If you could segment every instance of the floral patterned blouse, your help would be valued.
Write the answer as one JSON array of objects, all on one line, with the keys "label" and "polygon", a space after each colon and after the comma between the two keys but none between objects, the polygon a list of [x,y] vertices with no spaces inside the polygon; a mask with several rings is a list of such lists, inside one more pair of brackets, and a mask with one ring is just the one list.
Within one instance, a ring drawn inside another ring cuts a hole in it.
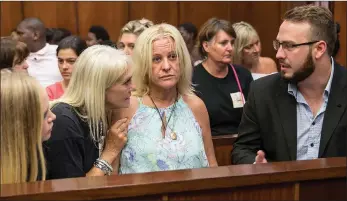
[{"label": "floral patterned blouse", "polygon": [[[166,108],[158,108],[159,112],[155,108],[144,105],[141,98],[138,98],[139,103],[139,107],[129,124],[128,131],[128,140],[122,152],[120,162],[119,174],[139,173],[148,172],[187,169],[207,167],[209,166],[203,143],[202,130],[195,118],[191,110],[181,96],[176,103]],[[169,120],[164,138],[162,131],[162,121],[159,114],[165,119]]]}]

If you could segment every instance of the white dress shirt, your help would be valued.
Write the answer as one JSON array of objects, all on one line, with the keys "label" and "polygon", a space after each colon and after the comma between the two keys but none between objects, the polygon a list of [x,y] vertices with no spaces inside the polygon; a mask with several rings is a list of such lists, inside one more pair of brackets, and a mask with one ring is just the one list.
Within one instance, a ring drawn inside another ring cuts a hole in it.
[{"label": "white dress shirt", "polygon": [[63,79],[60,73],[58,66],[58,62],[56,54],[57,45],[51,45],[47,43],[42,49],[36,52],[30,54],[27,59],[28,67],[29,65],[28,71],[29,75],[30,75],[35,78],[40,82],[43,87],[46,87],[50,85],[60,81]]}]

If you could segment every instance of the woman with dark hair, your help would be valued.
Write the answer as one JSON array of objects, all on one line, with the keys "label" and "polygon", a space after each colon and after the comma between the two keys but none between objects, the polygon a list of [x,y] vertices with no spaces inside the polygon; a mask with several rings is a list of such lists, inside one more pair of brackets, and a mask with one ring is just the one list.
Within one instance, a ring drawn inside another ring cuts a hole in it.
[{"label": "woman with dark hair", "polygon": [[61,41],[65,38],[72,35],[70,31],[64,28],[47,28],[46,31],[46,39],[49,44],[51,44],[58,45],[60,41]]},{"label": "woman with dark hair", "polygon": [[204,102],[207,108],[210,120],[211,131],[213,136],[219,135],[234,134],[238,133],[238,127],[241,121],[243,111],[243,107],[247,99],[250,86],[250,84],[253,80],[251,73],[243,67],[238,65],[232,65],[232,61],[234,48],[234,42],[237,36],[234,29],[229,21],[215,18],[211,18],[202,26],[198,35],[197,45],[201,56],[205,58],[203,62],[194,67],[193,78],[193,82],[195,85],[195,92]]},{"label": "woman with dark hair", "polygon": [[57,82],[54,84],[47,87],[46,90],[50,100],[52,100],[60,98],[63,94],[69,83],[71,75],[73,69],[73,65],[77,59],[80,54],[87,48],[87,46],[86,42],[79,37],[77,36],[69,36],[65,38],[59,43],[57,50],[58,64],[60,72],[63,78],[63,81]]},{"label": "woman with dark hair", "polygon": [[186,44],[191,57],[192,65],[194,66],[201,62],[203,58],[200,56],[198,50],[195,45],[198,32],[198,31],[195,25],[189,22],[178,25],[178,28]]},{"label": "woman with dark hair", "polygon": [[100,42],[107,40],[110,40],[110,37],[107,30],[102,26],[94,25],[95,26],[91,26],[89,29],[86,42],[88,46],[88,47],[93,45],[100,44]]},{"label": "woman with dark hair", "polygon": [[0,47],[1,48],[0,55],[0,66],[1,70],[3,69],[7,69],[11,71],[13,70],[16,71],[23,71],[27,72],[28,65],[25,61],[29,54],[29,51],[26,44],[12,39],[9,37],[3,37],[5,38],[1,38],[1,42]]}]

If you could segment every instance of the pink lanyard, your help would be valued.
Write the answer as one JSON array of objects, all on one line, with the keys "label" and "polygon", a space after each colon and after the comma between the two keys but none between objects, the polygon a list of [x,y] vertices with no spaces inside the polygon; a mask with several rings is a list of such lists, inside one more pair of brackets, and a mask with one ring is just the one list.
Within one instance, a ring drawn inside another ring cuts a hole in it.
[{"label": "pink lanyard", "polygon": [[231,64],[230,64],[233,71],[234,75],[236,79],[237,84],[242,97],[243,104],[245,104],[244,96],[243,93],[239,79],[235,69],[233,65]]}]

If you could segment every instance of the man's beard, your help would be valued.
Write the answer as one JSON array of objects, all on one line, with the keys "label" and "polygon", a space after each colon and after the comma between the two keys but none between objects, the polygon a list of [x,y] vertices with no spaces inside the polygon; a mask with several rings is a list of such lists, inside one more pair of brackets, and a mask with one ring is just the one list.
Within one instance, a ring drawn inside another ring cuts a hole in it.
[{"label": "man's beard", "polygon": [[313,73],[315,69],[315,65],[312,57],[311,52],[310,52],[307,57],[305,63],[304,63],[302,68],[296,72],[295,71],[291,77],[285,77],[284,74],[285,74],[282,70],[281,73],[281,77],[286,81],[293,84],[296,84],[304,80],[308,77]]}]

